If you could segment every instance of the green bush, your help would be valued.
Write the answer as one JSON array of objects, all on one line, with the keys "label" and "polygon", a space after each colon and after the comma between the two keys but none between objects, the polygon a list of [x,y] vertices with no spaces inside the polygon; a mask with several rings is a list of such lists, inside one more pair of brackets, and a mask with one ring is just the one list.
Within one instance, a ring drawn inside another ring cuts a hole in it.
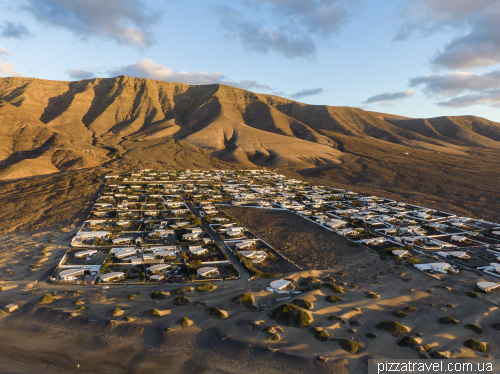
[{"label": "green bush", "polygon": [[328,288],[330,289],[330,291],[337,293],[342,293],[344,292],[342,288],[333,283],[324,283],[323,285]]},{"label": "green bush", "polygon": [[151,316],[156,317],[161,317],[161,314],[158,309],[154,308],[155,309],[151,309]]},{"label": "green bush", "polygon": [[284,331],[281,326],[277,325],[273,325],[265,328],[264,331],[265,332],[269,334],[278,333],[283,333]]},{"label": "green bush", "polygon": [[39,303],[42,304],[52,303],[52,302],[56,300],[49,294],[47,292],[42,298]]},{"label": "green bush", "polygon": [[379,329],[387,331],[391,333],[400,334],[409,332],[409,331],[405,326],[398,322],[394,321],[386,321],[388,322],[383,322],[379,323],[376,327]]},{"label": "green bush", "polygon": [[217,307],[214,307],[206,309],[211,317],[217,319],[221,320],[226,318],[226,317],[225,313],[218,308]]},{"label": "green bush", "polygon": [[311,310],[313,307],[313,303],[307,300],[303,299],[297,299],[293,300],[293,303],[299,307],[307,310]]},{"label": "green bush", "polygon": [[406,313],[404,313],[404,312],[400,310],[397,310],[392,313],[393,315],[394,316],[398,318],[404,318],[406,317]]},{"label": "green bush", "polygon": [[287,326],[298,327],[306,327],[311,325],[312,319],[309,313],[302,309],[292,304],[285,303],[279,306],[272,311],[271,318],[279,323]]},{"label": "green bush", "polygon": [[421,263],[420,260],[416,259],[412,259],[408,260],[408,263],[411,264],[419,264]]},{"label": "green bush", "polygon": [[320,330],[322,331],[317,331],[315,334],[315,338],[318,340],[323,342],[328,340],[329,336],[328,332],[324,330]]},{"label": "green bush", "polygon": [[233,301],[237,303],[239,305],[244,305],[247,309],[252,310],[258,310],[258,308],[253,304],[254,302],[254,298],[252,294],[248,293],[244,293],[234,298]]},{"label": "green bush", "polygon": [[479,326],[475,324],[466,324],[465,327],[466,328],[471,330],[477,334],[481,335],[484,334],[484,330]]},{"label": "green bush", "polygon": [[190,300],[185,296],[180,296],[174,299],[174,305],[186,305],[190,303]]},{"label": "green bush", "polygon": [[127,299],[130,300],[134,300],[136,297],[136,295],[134,294],[132,294],[128,296]]},{"label": "green bush", "polygon": [[408,306],[410,307],[406,307],[405,310],[408,312],[418,312],[418,308],[417,308],[413,306]]},{"label": "green bush", "polygon": [[280,335],[276,333],[272,333],[268,335],[268,339],[274,341],[280,341],[281,339]]},{"label": "green bush", "polygon": [[485,352],[486,350],[486,345],[483,343],[479,341],[472,339],[468,339],[464,342],[464,346],[466,346],[466,347],[479,352]]},{"label": "green bush", "polygon": [[478,296],[478,294],[477,293],[472,291],[468,291],[467,293],[466,291],[466,295],[472,298],[477,298]]},{"label": "green bush", "polygon": [[197,292],[209,292],[215,289],[215,286],[212,284],[207,282],[197,286],[196,289]]},{"label": "green bush", "polygon": [[194,288],[189,286],[186,286],[182,287],[172,291],[172,293],[180,295],[184,295],[190,292],[194,291]]},{"label": "green bush", "polygon": [[367,333],[365,336],[370,339],[376,339],[377,337],[377,335],[373,333]]},{"label": "green bush", "polygon": [[111,312],[112,316],[117,316],[121,314],[122,310],[119,308],[114,308]]},{"label": "green bush", "polygon": [[328,302],[333,303],[338,301],[342,301],[344,300],[340,297],[335,295],[330,295],[326,297],[325,296],[325,300]]},{"label": "green bush", "polygon": [[310,283],[319,283],[320,281],[320,280],[312,276],[310,276],[305,279]]},{"label": "green bush", "polygon": [[128,316],[124,316],[126,317],[123,317],[123,320],[127,322],[131,322],[134,320],[130,317]]},{"label": "green bush", "polygon": [[331,315],[326,319],[331,320],[338,320],[343,321],[342,317],[341,317],[337,315]]},{"label": "green bush", "polygon": [[441,324],[452,324],[456,325],[460,323],[455,319],[452,317],[446,316],[448,317],[442,317],[437,321]]},{"label": "green bush", "polygon": [[189,326],[189,322],[190,322],[188,318],[187,317],[183,317],[177,321],[177,325],[178,323],[181,327],[185,328]]},{"label": "green bush", "polygon": [[169,296],[168,293],[166,293],[162,291],[156,291],[152,293],[151,292],[150,297],[153,299],[165,299]]},{"label": "green bush", "polygon": [[364,347],[363,345],[357,342],[347,339],[339,339],[338,342],[339,346],[344,350],[352,354],[355,354],[359,349],[363,349]]},{"label": "green bush", "polygon": [[378,294],[371,292],[367,292],[366,297],[366,298],[375,299],[380,299],[380,296]]},{"label": "green bush", "polygon": [[404,336],[397,344],[398,346],[405,347],[413,347],[418,344],[418,341],[414,338],[411,336]]},{"label": "green bush", "polygon": [[430,357],[434,358],[435,359],[447,359],[448,357],[443,354],[442,353],[437,351],[434,351],[430,353]]}]

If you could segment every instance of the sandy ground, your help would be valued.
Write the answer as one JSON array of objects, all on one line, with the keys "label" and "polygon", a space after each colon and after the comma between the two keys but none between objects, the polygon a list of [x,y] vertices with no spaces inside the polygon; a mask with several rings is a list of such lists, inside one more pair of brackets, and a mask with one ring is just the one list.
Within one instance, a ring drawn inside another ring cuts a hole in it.
[{"label": "sandy ground", "polygon": [[[298,272],[286,274],[300,288],[304,288],[301,283],[306,277],[313,276],[322,279],[329,275],[350,292],[339,294],[344,301],[330,304],[324,298],[332,293],[326,287],[305,292],[299,296],[312,302],[313,327],[323,327],[332,338],[359,339],[366,348],[353,355],[342,350],[336,341],[319,342],[308,328],[284,327],[280,342],[270,342],[263,328],[277,324],[268,316],[279,296],[265,290],[270,280],[260,279],[249,282],[235,281],[216,284],[218,288],[208,293],[191,292],[187,294],[190,304],[183,306],[174,305],[172,296],[164,300],[152,300],[149,294],[157,290],[172,291],[181,285],[170,284],[154,286],[116,285],[105,291],[96,286],[86,287],[53,285],[37,279],[51,266],[51,261],[65,246],[66,233],[39,232],[7,236],[0,247],[1,285],[5,288],[0,294],[0,306],[13,302],[23,307],[14,313],[0,312],[0,355],[0,372],[66,372],[80,364],[82,372],[123,373],[139,373],[152,371],[186,373],[194,371],[204,373],[297,372],[366,372],[366,359],[374,357],[419,358],[415,349],[399,347],[396,343],[401,339],[374,327],[380,322],[397,320],[410,329],[410,335],[421,333],[421,344],[426,344],[450,357],[485,357],[463,346],[464,339],[475,338],[487,344],[489,355],[497,359],[500,332],[490,326],[498,321],[498,294],[472,299],[465,295],[480,278],[474,274],[466,272],[458,276],[447,276],[438,280],[400,263],[382,260],[368,250],[353,248],[365,254],[365,259],[349,266],[335,265],[330,269]],[[261,311],[249,311],[231,300],[246,291],[254,296],[256,305],[267,302],[272,308]],[[205,310],[211,306],[228,312],[228,318],[221,321],[211,318]],[[332,313],[361,324],[355,327],[327,319]],[[418,307],[418,312],[408,312],[406,318],[395,318],[392,311],[403,310],[409,306]],[[438,318],[449,315],[459,320],[459,325],[439,325]],[[468,323],[479,324],[485,331],[485,335],[477,335],[463,326]],[[185,329],[176,324],[181,317],[187,317],[194,323]],[[56,300],[48,304],[38,304],[45,293],[51,293]],[[367,291],[379,294],[379,300],[366,298]],[[162,317],[152,317],[150,311],[154,308],[160,311]],[[379,337],[372,341],[364,336],[371,331]],[[49,248],[42,262],[38,262],[43,248]],[[120,308],[120,314],[113,317],[111,310]],[[29,273],[29,264],[41,265]],[[134,300],[127,300],[130,294],[138,295]],[[326,356],[327,362],[318,360],[318,356]],[[132,322],[126,322],[123,317],[129,317]]]}]

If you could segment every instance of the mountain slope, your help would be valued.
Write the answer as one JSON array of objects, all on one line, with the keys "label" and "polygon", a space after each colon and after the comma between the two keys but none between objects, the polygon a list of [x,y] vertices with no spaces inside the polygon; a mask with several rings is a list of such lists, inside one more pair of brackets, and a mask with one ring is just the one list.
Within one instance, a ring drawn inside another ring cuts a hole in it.
[{"label": "mountain slope", "polygon": [[[172,144],[187,145],[224,162],[252,167],[263,166],[300,169],[333,166],[345,161],[359,144],[369,144],[393,153],[391,144],[401,146],[401,152],[411,152],[416,149],[459,155],[465,155],[472,150],[500,150],[500,124],[473,116],[414,119],[366,111],[357,108],[308,105],[276,96],[259,94],[224,85],[195,86],[122,76],[114,78],[99,78],[74,82],[52,81],[29,78],[0,78],[0,135],[2,142],[0,148],[0,178],[19,175],[6,169],[24,169],[27,175],[94,166],[107,160],[105,155],[111,152],[123,156],[146,153],[151,144],[167,153]],[[27,167],[36,162],[41,167]]]}]

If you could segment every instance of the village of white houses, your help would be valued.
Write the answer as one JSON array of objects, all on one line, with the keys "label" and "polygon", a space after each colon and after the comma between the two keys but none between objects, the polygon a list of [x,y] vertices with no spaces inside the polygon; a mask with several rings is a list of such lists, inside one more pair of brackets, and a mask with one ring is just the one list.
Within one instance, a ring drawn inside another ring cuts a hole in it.
[{"label": "village of white houses", "polygon": [[[64,282],[82,284],[144,283],[148,284],[180,282],[229,281],[240,278],[241,268],[253,277],[263,276],[272,277],[288,272],[301,270],[300,266],[250,231],[224,210],[229,206],[247,207],[256,209],[287,210],[343,237],[354,245],[352,251],[371,251],[406,262],[424,273],[437,278],[458,276],[463,270],[482,274],[488,280],[473,286],[486,293],[500,287],[500,225],[392,200],[329,187],[313,185],[265,170],[217,171],[186,170],[182,171],[141,170],[130,174],[105,176],[106,182],[83,225],[72,239],[69,248],[50,278],[51,282]],[[269,290],[279,293],[297,293],[290,281],[279,279],[270,283]]]}]

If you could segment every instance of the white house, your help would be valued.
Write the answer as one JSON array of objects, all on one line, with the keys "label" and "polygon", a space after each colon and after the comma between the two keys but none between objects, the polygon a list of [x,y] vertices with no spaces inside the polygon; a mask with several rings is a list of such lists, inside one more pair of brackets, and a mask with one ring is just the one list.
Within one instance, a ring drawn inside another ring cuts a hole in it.
[{"label": "white house", "polygon": [[295,288],[290,280],[276,280],[272,282],[271,281],[270,286],[271,290],[277,293],[288,293],[294,290]]},{"label": "white house", "polygon": [[458,270],[456,269],[451,265],[447,263],[441,262],[443,263],[438,263],[418,264],[414,264],[414,267],[422,271],[436,272],[443,273],[445,274],[449,272],[454,273],[458,273]]},{"label": "white house", "polygon": [[393,250],[392,253],[395,256],[401,258],[412,257],[412,255],[406,250]]},{"label": "white house", "polygon": [[150,272],[153,273],[168,269],[169,268],[172,266],[169,264],[158,264],[151,266],[149,269]]},{"label": "white house", "polygon": [[19,308],[18,305],[14,304],[9,304],[5,306],[4,307],[3,309],[8,312],[11,313],[18,309]]},{"label": "white house", "polygon": [[265,260],[268,256],[266,252],[262,251],[256,251],[247,250],[243,251],[238,252],[243,256],[248,259],[253,263],[259,263]]},{"label": "white house", "polygon": [[69,269],[63,271],[59,273],[59,278],[62,280],[76,280],[83,276],[86,270],[82,269]]},{"label": "white house", "polygon": [[86,250],[88,251],[83,251],[75,253],[74,257],[77,259],[83,259],[92,257],[93,255],[97,253],[97,250]]},{"label": "white house", "polygon": [[214,277],[218,275],[219,275],[219,271],[217,268],[213,267],[204,267],[197,270],[197,273],[199,277],[205,277],[203,278]]},{"label": "white house", "polygon": [[456,251],[453,251],[449,252],[436,252],[436,256],[437,255],[444,258],[448,258],[467,259],[471,259],[471,256],[466,253],[467,252]]},{"label": "white house", "polygon": [[201,255],[205,254],[209,252],[207,248],[197,247],[199,248],[190,248],[190,253],[193,255]]},{"label": "white house", "polygon": [[477,286],[481,291],[486,292],[491,292],[491,291],[500,289],[500,283],[490,282],[479,282],[478,281]]},{"label": "white house", "polygon": [[101,275],[100,280],[103,282],[109,282],[123,278],[125,278],[125,276],[123,272],[112,272],[105,274]]}]

